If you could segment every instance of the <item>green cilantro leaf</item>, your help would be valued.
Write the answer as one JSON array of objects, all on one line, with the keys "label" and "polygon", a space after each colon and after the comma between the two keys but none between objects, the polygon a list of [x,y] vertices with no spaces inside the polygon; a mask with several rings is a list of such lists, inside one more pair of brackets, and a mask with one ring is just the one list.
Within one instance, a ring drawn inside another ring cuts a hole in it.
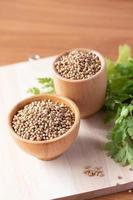
[{"label": "green cilantro leaf", "polygon": [[129,59],[131,58],[131,49],[128,45],[124,44],[126,45],[120,45],[119,48],[119,53],[118,58],[116,62],[117,63],[126,63],[128,60]]},{"label": "green cilantro leaf", "polygon": [[39,88],[35,87],[31,88],[28,89],[28,93],[30,93],[36,95],[40,94],[41,93],[55,93],[55,89],[53,79],[49,77],[39,77],[41,78],[37,78],[37,82],[39,83],[40,87]]},{"label": "green cilantro leaf", "polygon": [[40,94],[40,89],[36,87],[31,87],[33,88],[29,88],[27,91],[28,93],[32,93],[32,94],[36,95]]},{"label": "green cilantro leaf", "polygon": [[106,145],[106,148],[108,155],[112,157],[115,161],[120,163],[122,166],[129,165],[133,165],[133,60],[131,57],[131,49],[128,45],[124,45],[119,47],[119,55],[117,61],[115,62],[108,59],[107,63],[108,83],[106,101],[105,104],[104,109],[107,115],[105,120],[111,120],[114,122],[114,126],[108,134],[107,139],[108,137],[108,141]]}]

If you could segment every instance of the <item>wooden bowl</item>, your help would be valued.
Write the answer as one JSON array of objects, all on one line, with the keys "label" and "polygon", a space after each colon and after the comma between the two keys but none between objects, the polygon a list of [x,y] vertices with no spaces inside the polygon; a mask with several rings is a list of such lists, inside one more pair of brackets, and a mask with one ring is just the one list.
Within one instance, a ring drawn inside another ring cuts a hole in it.
[{"label": "wooden bowl", "polygon": [[[14,107],[11,111],[9,115],[8,122],[9,128],[11,135],[19,147],[25,151],[26,152],[40,159],[45,160],[49,160],[53,159],[57,157],[66,151],[72,144],[75,140],[78,133],[80,122],[80,116],[79,111],[75,103],[67,98],[55,95],[49,95],[45,94],[43,95],[33,96],[29,98],[23,100],[16,105]],[[11,125],[13,117],[17,112],[17,111],[21,109],[26,105],[32,102],[33,101],[43,100],[46,99],[50,99],[54,101],[57,101],[69,106],[75,114],[75,121],[72,127],[64,134],[58,137],[51,140],[43,141],[32,141],[25,139],[24,139],[15,133]]]},{"label": "wooden bowl", "polygon": [[56,70],[55,67],[55,63],[59,60],[61,56],[68,54],[68,53],[73,50],[69,50],[59,55],[55,60],[53,64],[53,75],[55,86],[56,94],[68,97],[74,101],[77,105],[79,109],[81,118],[85,118],[93,114],[99,110],[103,105],[105,100],[107,81],[106,66],[104,57],[98,52],[94,50],[79,48],[75,50],[81,50],[94,52],[99,58],[101,62],[101,69],[94,75],[93,76],[86,79],[78,80],[73,80],[62,77]]}]

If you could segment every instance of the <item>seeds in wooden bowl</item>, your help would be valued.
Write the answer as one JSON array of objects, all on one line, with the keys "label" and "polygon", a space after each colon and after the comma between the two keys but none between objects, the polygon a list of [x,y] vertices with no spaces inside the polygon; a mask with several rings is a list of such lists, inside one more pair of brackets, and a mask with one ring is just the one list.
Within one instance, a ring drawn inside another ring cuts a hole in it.
[{"label": "seeds in wooden bowl", "polygon": [[60,56],[58,60],[56,61],[54,65],[56,70],[58,73],[58,74],[67,79],[79,80],[80,79],[86,79],[96,74],[101,68],[101,63],[99,57],[92,51],[78,50],[75,50],[71,51],[65,55]]},{"label": "seeds in wooden bowl", "polygon": [[46,100],[38,101],[34,101],[27,105],[22,109],[17,112],[14,116],[12,120],[12,127],[14,130],[16,134],[25,139],[37,141],[50,140],[60,136],[66,133],[72,126],[74,124],[75,116],[74,112],[66,105],[64,103],[54,102],[53,100],[47,99]]}]

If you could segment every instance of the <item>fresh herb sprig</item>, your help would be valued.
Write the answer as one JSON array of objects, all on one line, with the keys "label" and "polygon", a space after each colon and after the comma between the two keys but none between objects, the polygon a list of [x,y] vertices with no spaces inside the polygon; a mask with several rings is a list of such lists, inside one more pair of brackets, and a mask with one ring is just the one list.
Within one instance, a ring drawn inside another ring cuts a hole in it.
[{"label": "fresh herb sprig", "polygon": [[40,86],[39,88],[37,87],[35,87],[29,88],[27,92],[32,94],[37,95],[41,93],[55,93],[55,89],[53,79],[49,77],[39,77],[41,78],[37,78],[37,82],[38,82]]},{"label": "fresh herb sprig", "polygon": [[118,58],[116,62],[110,61],[112,60],[107,60],[108,85],[106,98],[105,107],[104,107],[107,114],[107,118],[105,118],[109,121],[113,121],[114,125],[112,129],[109,133],[107,139],[108,137],[108,141],[106,145],[106,150],[107,148],[108,153],[115,161],[119,162],[122,166],[129,165],[133,165],[133,60],[131,57],[131,49],[128,45],[124,45],[119,47],[119,54]]}]

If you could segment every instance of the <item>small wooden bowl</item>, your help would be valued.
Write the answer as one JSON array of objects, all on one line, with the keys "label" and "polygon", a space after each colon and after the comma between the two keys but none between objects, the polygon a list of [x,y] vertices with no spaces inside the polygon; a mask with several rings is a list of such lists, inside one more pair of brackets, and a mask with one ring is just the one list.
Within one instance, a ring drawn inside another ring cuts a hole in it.
[{"label": "small wooden bowl", "polygon": [[98,52],[94,50],[87,49],[81,48],[79,48],[75,50],[81,50],[94,52],[99,58],[101,62],[101,69],[94,75],[86,79],[77,80],[73,80],[62,77],[56,70],[55,67],[55,62],[57,62],[60,58],[62,56],[67,54],[74,49],[66,51],[58,56],[55,60],[53,64],[53,75],[55,86],[56,93],[59,95],[65,96],[73,100],[77,105],[79,109],[81,118],[85,118],[95,113],[103,106],[105,100],[107,81],[106,66],[104,57]]},{"label": "small wooden bowl", "polygon": [[[45,94],[43,95],[33,96],[29,98],[23,100],[16,105],[14,107],[11,111],[8,118],[8,122],[9,128],[11,135],[19,147],[25,151],[26,152],[40,159],[45,160],[49,160],[53,159],[57,157],[66,151],[72,144],[76,138],[76,137],[78,133],[80,122],[80,116],[79,111],[75,103],[67,98],[55,95],[49,95]],[[45,99],[50,99],[54,101],[57,101],[69,106],[75,114],[75,121],[72,127],[64,134],[58,137],[51,140],[43,141],[32,141],[25,139],[24,139],[15,133],[12,127],[12,121],[13,117],[17,112],[17,111],[21,109],[26,105],[34,101],[44,100]]]}]

